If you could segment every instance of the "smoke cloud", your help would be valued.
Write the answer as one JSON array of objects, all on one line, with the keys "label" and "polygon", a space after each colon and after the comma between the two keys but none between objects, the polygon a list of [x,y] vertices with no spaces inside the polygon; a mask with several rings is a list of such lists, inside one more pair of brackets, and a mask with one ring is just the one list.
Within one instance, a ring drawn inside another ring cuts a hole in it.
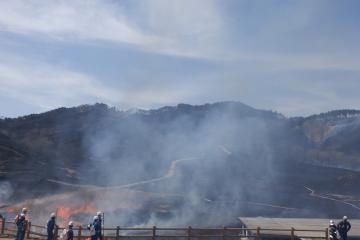
[{"label": "smoke cloud", "polygon": [[[24,206],[28,207],[35,222],[45,222],[51,212],[56,212],[60,223],[65,225],[70,219],[81,225],[91,221],[93,215],[98,211],[105,211],[105,226],[219,226],[236,224],[238,216],[330,217],[356,214],[354,205],[349,204],[357,199],[352,195],[357,192],[350,183],[359,178],[359,174],[312,164],[307,157],[311,144],[298,127],[298,119],[287,119],[275,112],[257,110],[240,103],[226,102],[199,106],[192,106],[184,104],[147,111],[119,111],[101,104],[61,110],[51,113],[54,120],[51,125],[56,131],[56,145],[52,145],[44,138],[38,143],[31,141],[37,146],[48,146],[45,153],[39,148],[36,155],[40,167],[37,175],[32,175],[32,180],[40,183],[39,189],[46,192],[39,195],[34,192],[28,192],[21,197],[24,201],[16,199],[14,208],[7,214],[13,214]],[[0,196],[11,195],[12,186],[2,184]]]}]

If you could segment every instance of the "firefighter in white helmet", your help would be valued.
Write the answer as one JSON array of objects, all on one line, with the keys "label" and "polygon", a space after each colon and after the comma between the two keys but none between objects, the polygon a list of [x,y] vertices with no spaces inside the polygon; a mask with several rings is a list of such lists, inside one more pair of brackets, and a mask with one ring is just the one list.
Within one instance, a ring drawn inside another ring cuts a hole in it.
[{"label": "firefighter in white helmet", "polygon": [[102,240],[102,230],[103,220],[102,215],[104,214],[100,211],[97,212],[98,222],[98,230],[96,234],[96,239],[98,239]]},{"label": "firefighter in white helmet", "polygon": [[54,236],[54,231],[56,224],[56,215],[55,213],[51,213],[50,218],[47,223],[47,233],[48,237],[47,235],[47,240],[52,240]]},{"label": "firefighter in white helmet", "polygon": [[61,235],[60,234],[60,239],[63,240],[73,240],[74,235],[73,228],[73,223],[71,220],[68,224],[68,227],[64,229]]},{"label": "firefighter in white helmet", "polygon": [[342,240],[346,240],[348,239],[347,234],[350,230],[351,229],[351,225],[349,221],[348,220],[347,216],[344,216],[342,221],[339,222],[337,226],[338,231]]},{"label": "firefighter in white helmet", "polygon": [[73,223],[71,220],[68,225],[68,229],[67,236],[66,240],[73,240],[74,235],[73,230]]},{"label": "firefighter in white helmet", "polygon": [[17,228],[15,239],[16,240],[23,240],[25,236],[26,229],[28,224],[28,222],[26,218],[27,210],[28,209],[24,207],[21,211],[21,213],[17,215],[16,216],[14,222]]},{"label": "firefighter in white helmet", "polygon": [[88,225],[88,230],[90,230],[91,240],[96,240],[98,236],[97,233],[100,231],[101,234],[101,229],[99,223],[99,218],[97,215],[93,217],[93,222]]},{"label": "firefighter in white helmet", "polygon": [[337,235],[337,227],[332,219],[331,221],[330,219],[329,230],[329,236],[331,240],[338,240]]}]

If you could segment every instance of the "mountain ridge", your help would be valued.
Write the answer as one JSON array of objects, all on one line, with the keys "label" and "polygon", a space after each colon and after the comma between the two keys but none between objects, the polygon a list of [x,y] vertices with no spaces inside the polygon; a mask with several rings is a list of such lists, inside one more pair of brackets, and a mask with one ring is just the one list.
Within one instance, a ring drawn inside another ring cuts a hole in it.
[{"label": "mountain ridge", "polygon": [[[166,192],[178,191],[182,194],[206,199],[227,198],[242,202],[251,201],[259,202],[266,201],[282,206],[290,203],[290,207],[302,208],[305,202],[315,208],[319,207],[318,203],[313,202],[304,186],[308,186],[317,191],[338,194],[349,194],[360,197],[360,193],[356,185],[356,179],[360,179],[360,153],[357,147],[360,142],[360,129],[357,124],[357,110],[342,110],[306,117],[287,118],[277,112],[266,110],[259,110],[238,102],[221,102],[211,104],[197,105],[181,104],[150,110],[132,110],[120,111],[104,104],[86,105],[69,108],[59,108],[44,113],[0,120],[0,183],[11,184],[11,190],[1,202],[15,202],[37,196],[43,196],[75,190],[73,186],[135,186],[145,191]],[[147,179],[158,179],[166,173],[174,160],[183,158],[198,159],[179,166],[176,176],[165,184],[159,181],[146,185]],[[283,212],[287,216],[307,216],[307,212],[299,213]],[[186,183],[190,178],[193,183],[193,189],[188,189]],[[332,204],[323,206],[322,217],[329,208]],[[280,195],[266,189],[271,189],[275,185]],[[256,215],[258,210],[248,210],[247,214]],[[276,212],[262,209],[267,214],[273,216]],[[260,199],[254,192],[262,192]],[[320,177],[315,172],[321,172]],[[236,187],[240,182],[241,188]],[[303,169],[300,175],[299,169]],[[294,188],[300,191],[294,192]]]}]

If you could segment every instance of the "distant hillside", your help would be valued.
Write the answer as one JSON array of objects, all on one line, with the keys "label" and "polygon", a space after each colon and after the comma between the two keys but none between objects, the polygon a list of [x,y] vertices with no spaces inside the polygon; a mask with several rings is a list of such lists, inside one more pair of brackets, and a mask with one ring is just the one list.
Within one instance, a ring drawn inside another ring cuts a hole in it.
[{"label": "distant hillside", "polygon": [[302,119],[297,123],[311,143],[310,147],[307,151],[307,158],[313,162],[330,166],[347,168],[349,169],[360,170],[360,149],[358,148],[360,141],[360,111],[356,110],[337,110],[312,116]]},{"label": "distant hillside", "polygon": [[[45,180],[49,178],[59,178],[71,181],[89,181],[87,176],[92,175],[91,171],[100,170],[101,166],[94,167],[95,162],[89,160],[102,157],[113,159],[125,158],[142,162],[152,157],[162,162],[163,156],[159,156],[158,150],[154,140],[163,141],[168,133],[187,133],[205,122],[211,117],[233,119],[242,118],[283,119],[282,115],[274,112],[257,110],[241,103],[231,102],[225,102],[198,106],[193,106],[185,104],[180,104],[174,107],[165,107],[155,110],[146,111],[142,110],[136,111],[118,111],[103,104],[87,105],[70,108],[61,108],[40,114],[34,114],[13,119],[7,118],[0,120],[0,142],[1,170],[0,175],[2,179],[9,179],[17,184],[17,189],[21,190],[23,185],[33,184],[37,186],[36,191],[41,191],[43,185],[46,189],[51,186]],[[106,175],[106,171],[94,174],[98,177],[91,178],[91,182],[100,184],[101,175]],[[94,153],[94,149],[101,143],[106,145],[100,147],[109,150],[105,153]],[[80,171],[77,175],[69,174],[69,169]],[[107,144],[97,140],[98,136],[102,140],[112,142]],[[153,169],[160,172],[164,169]],[[131,179],[123,179],[123,181],[131,181]],[[113,146],[109,149],[109,144]]]},{"label": "distant hillside", "polygon": [[[360,197],[357,183],[360,179],[360,151],[358,147],[360,142],[360,111],[350,110],[340,110],[308,117],[286,118],[278,112],[259,110],[238,102],[221,102],[196,106],[185,104],[153,110],[139,110],[119,111],[104,104],[86,105],[70,108],[60,108],[48,112],[10,119],[0,119],[0,184],[7,184],[6,192],[0,195],[2,204],[18,202],[31,197],[45,196],[90,187],[123,186],[144,191],[177,194],[184,198],[182,207],[189,207],[188,201],[199,209],[199,214],[210,206],[216,209],[229,204],[234,205],[234,214],[280,216],[308,216],[310,209],[317,209],[318,215],[335,214],[345,211],[352,214],[353,208],[346,203],[343,207],[340,201],[331,201],[320,200],[311,195],[307,187],[314,188],[319,194],[350,195],[355,198]],[[287,206],[284,208],[277,208],[273,206]]]}]

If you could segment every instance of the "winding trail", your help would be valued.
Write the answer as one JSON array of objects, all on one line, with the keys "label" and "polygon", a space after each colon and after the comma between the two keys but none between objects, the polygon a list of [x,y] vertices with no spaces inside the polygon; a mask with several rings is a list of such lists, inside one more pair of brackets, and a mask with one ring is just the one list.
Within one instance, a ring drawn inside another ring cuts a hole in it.
[{"label": "winding trail", "polygon": [[278,205],[269,204],[265,203],[251,202],[246,202],[244,203],[255,205],[268,207],[280,209],[287,210],[300,210],[296,208],[282,206]]},{"label": "winding trail", "polygon": [[357,205],[341,200],[327,196],[321,195],[322,194],[317,194],[316,195],[315,190],[314,190],[308,187],[304,186],[304,188],[308,190],[309,192],[310,190],[310,196],[320,198],[329,200],[341,203],[352,207],[358,210],[360,210],[360,206],[359,208]]},{"label": "winding trail", "polygon": [[171,178],[175,175],[177,168],[178,164],[183,162],[188,161],[199,159],[198,157],[186,157],[188,158],[183,158],[172,161],[170,166],[168,170],[164,176],[147,180],[122,185],[114,186],[110,186],[104,187],[93,185],[79,184],[75,184],[62,181],[60,181],[52,179],[47,179],[48,182],[59,184],[61,185],[74,187],[78,188],[106,190],[110,190],[128,188],[142,185],[147,184],[158,182]]},{"label": "winding trail", "polygon": [[13,154],[17,155],[21,157],[24,157],[24,154],[19,152],[20,151],[17,151],[14,149],[6,146],[0,145],[0,149],[10,152],[15,153]]},{"label": "winding trail", "polygon": [[[171,178],[175,175],[178,164],[183,162],[188,161],[199,159],[202,157],[185,157],[187,158],[182,158],[172,161],[170,166],[168,170],[164,176],[147,180],[137,182],[133,183],[115,186],[111,186],[103,187],[94,185],[80,184],[71,183],[63,181],[48,178],[46,181],[53,183],[59,184],[60,185],[73,187],[77,188],[92,189],[103,189],[101,190],[109,189],[107,190],[116,189],[120,189],[133,187],[162,181]],[[224,153],[227,155],[231,155],[233,153],[227,149],[224,145],[218,145],[219,149]]]},{"label": "winding trail", "polygon": [[[174,177],[178,166],[178,164],[188,161],[199,159],[201,157],[186,157],[188,158],[183,158],[172,161],[168,169],[168,170],[164,176],[147,180],[122,185],[114,186],[102,187],[94,185],[76,184],[51,179],[47,179],[48,182],[56,183],[61,185],[87,189],[90,190],[109,190],[129,188],[144,185],[163,181],[170,178]],[[245,201],[238,201],[248,204],[252,205],[268,207],[285,210],[300,210],[295,208],[265,203]],[[223,145],[218,145],[219,149],[226,155],[230,155],[233,153],[228,149]],[[216,202],[232,202],[234,201],[218,200],[212,200],[205,198],[204,201],[215,203]]]},{"label": "winding trail", "polygon": [[205,198],[204,201],[209,202],[223,202],[228,203],[241,202],[247,204],[261,206],[274,208],[278,209],[287,210],[300,210],[297,208],[288,207],[284,206],[276,205],[265,203],[256,202],[248,201],[243,201],[237,200],[233,201],[217,200],[212,200]]}]

